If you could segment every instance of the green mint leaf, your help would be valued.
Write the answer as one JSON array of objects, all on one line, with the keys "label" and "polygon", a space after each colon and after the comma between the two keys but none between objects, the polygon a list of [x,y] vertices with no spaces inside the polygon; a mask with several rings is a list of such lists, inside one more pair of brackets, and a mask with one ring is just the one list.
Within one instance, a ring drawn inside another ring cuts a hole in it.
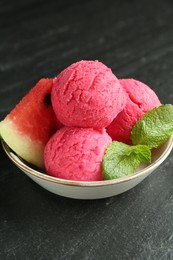
[{"label": "green mint leaf", "polygon": [[131,146],[120,142],[114,141],[108,146],[108,147],[102,161],[102,171],[104,179],[111,180],[109,179],[114,179],[126,176],[131,174],[134,173],[134,172],[141,162],[150,162],[151,160],[151,152],[148,146],[142,145]]},{"label": "green mint leaf", "polygon": [[132,129],[131,135],[131,139],[133,144],[134,145],[138,144],[147,145],[151,148],[156,148],[167,140],[173,133],[173,105],[169,104],[165,104],[167,105],[162,105],[149,111],[149,112],[145,113],[141,120],[136,123]]}]

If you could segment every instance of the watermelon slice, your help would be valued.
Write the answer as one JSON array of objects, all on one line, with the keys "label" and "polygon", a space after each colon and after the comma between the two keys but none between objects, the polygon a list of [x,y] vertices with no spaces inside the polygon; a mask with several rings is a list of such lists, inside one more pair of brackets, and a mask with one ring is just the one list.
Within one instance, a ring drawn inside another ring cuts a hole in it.
[{"label": "watermelon slice", "polygon": [[61,126],[55,117],[51,104],[51,99],[50,97],[53,83],[53,79],[41,79],[29,92],[16,106],[6,117],[3,121],[0,122],[0,134],[4,141],[21,157],[27,161],[37,166],[42,168],[44,167],[43,158],[43,153],[45,145],[49,139],[52,134]]}]

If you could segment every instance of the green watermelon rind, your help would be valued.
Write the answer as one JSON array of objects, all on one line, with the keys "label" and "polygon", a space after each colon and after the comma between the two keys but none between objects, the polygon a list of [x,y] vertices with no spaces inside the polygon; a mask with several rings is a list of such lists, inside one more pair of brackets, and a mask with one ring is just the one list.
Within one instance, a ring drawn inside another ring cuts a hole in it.
[{"label": "green watermelon rind", "polygon": [[28,162],[40,168],[44,168],[43,154],[44,152],[44,145],[40,142],[35,140],[31,140],[28,136],[21,133],[17,130],[15,125],[7,118],[4,119],[4,120],[0,122],[0,134],[1,138],[5,141],[10,148],[15,151],[17,155],[18,155]]}]

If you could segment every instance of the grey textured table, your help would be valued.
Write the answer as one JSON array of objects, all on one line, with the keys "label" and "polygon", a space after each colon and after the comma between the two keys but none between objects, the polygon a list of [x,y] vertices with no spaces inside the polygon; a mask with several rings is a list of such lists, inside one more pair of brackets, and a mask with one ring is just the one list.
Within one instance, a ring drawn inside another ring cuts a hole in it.
[{"label": "grey textured table", "polygon": [[[0,121],[6,115],[29,89],[42,77],[54,77],[63,69],[74,62],[83,59],[97,59],[108,65],[119,78],[132,77],[144,82],[154,89],[163,103],[173,103],[173,4],[172,0],[146,1],[112,1],[72,1],[68,0],[60,1],[46,1],[36,0],[18,1],[0,0]],[[6,156],[1,146],[0,149],[0,260],[51,259],[81,259],[97,260],[114,259],[173,259],[173,152],[157,170],[138,186],[128,192],[118,196],[102,200],[88,201],[73,200],[54,195],[43,189],[33,182],[12,164]]]}]

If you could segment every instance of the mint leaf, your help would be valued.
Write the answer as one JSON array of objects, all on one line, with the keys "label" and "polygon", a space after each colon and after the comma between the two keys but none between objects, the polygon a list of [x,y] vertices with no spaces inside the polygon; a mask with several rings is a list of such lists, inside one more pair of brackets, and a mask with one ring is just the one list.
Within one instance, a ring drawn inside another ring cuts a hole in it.
[{"label": "mint leaf", "polygon": [[156,148],[163,143],[172,135],[173,131],[173,105],[169,104],[165,104],[167,105],[162,105],[158,107],[151,110],[145,114],[144,115],[140,121],[138,121],[132,129],[131,136],[132,143],[135,145],[138,144],[148,145],[151,148]]},{"label": "mint leaf", "polygon": [[132,174],[138,166],[139,166],[140,162],[150,162],[151,160],[151,153],[149,147],[144,145],[131,146],[120,142],[114,141],[108,146],[108,147],[102,161],[102,171],[104,179],[113,179],[123,177]]}]

